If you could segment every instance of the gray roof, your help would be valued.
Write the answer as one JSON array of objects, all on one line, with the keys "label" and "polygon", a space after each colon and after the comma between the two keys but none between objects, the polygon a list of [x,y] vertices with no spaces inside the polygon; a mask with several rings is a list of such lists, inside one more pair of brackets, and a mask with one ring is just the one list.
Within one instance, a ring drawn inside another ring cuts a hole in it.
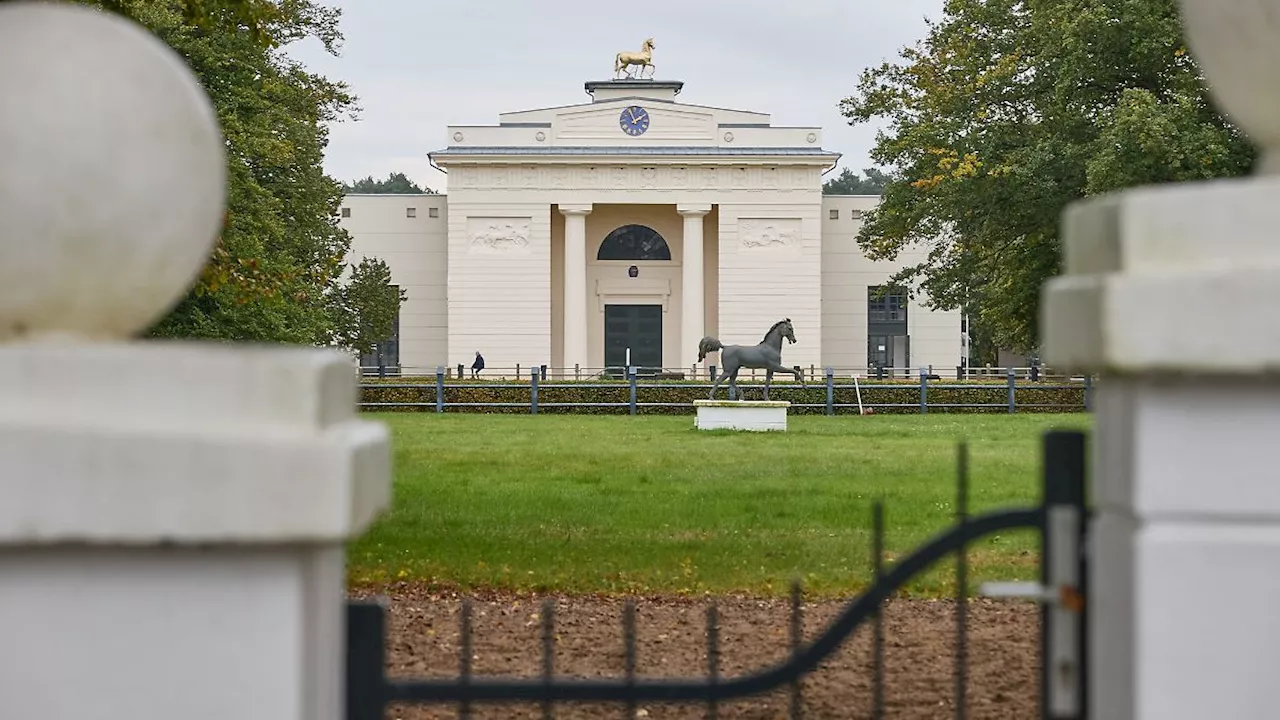
[{"label": "gray roof", "polygon": [[429,153],[433,157],[454,157],[496,155],[542,156],[581,156],[602,155],[635,156],[789,156],[825,158],[836,158],[841,154],[820,148],[798,147],[721,147],[703,146],[699,147],[665,146],[560,146],[544,147],[522,146],[471,146],[467,147],[453,147]]}]

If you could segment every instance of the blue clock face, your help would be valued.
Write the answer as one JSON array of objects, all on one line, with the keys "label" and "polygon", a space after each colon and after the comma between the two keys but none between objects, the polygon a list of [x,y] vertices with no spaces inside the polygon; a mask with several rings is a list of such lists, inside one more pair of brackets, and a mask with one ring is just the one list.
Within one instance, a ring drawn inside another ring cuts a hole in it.
[{"label": "blue clock face", "polygon": [[620,126],[624,132],[633,137],[641,135],[648,129],[650,123],[650,119],[647,111],[638,106],[631,106],[624,109],[619,118]]}]

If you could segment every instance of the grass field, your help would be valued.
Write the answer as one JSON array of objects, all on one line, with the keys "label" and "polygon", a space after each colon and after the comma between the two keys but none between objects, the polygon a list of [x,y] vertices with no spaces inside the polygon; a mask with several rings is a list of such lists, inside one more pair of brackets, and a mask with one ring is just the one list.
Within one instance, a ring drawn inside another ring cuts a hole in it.
[{"label": "grass field", "polygon": [[[863,587],[869,577],[870,519],[873,500],[885,499],[888,559],[905,552],[953,522],[957,445],[962,438],[970,443],[971,511],[1035,503],[1040,491],[1040,435],[1050,427],[1089,428],[1088,415],[951,415],[791,418],[789,432],[763,435],[695,431],[692,417],[499,416],[495,415],[377,414],[393,431],[396,482],[393,509],[350,548],[350,579],[355,583],[410,579],[464,589],[547,590],[590,593],[784,593],[795,576],[815,595],[845,594]],[[1037,539],[1027,532],[986,539],[970,548],[971,579],[1034,579],[1038,566]],[[911,588],[916,593],[935,594],[951,587],[953,563],[945,563]]]}]

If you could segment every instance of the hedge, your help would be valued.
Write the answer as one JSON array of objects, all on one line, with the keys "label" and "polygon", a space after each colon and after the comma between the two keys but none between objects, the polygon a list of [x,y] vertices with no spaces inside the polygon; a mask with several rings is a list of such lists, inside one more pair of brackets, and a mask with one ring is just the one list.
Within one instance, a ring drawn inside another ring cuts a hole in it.
[{"label": "hedge", "polygon": [[[597,381],[590,387],[573,387],[576,383],[547,380],[538,383],[539,414],[629,414],[629,385],[625,382]],[[449,380],[444,390],[445,412],[530,414],[530,383]],[[1008,413],[1008,387],[1006,382],[934,380],[926,393],[930,413]],[[360,400],[365,411],[436,412],[436,384],[431,378],[394,379],[362,378]],[[1085,386],[1079,383],[1019,381],[1015,386],[1016,412],[1077,412],[1084,409]],[[710,383],[689,384],[640,381],[637,388],[638,414],[692,415],[692,400],[708,398]],[[860,381],[862,403],[878,414],[919,414],[920,395],[919,380],[873,380]],[[825,383],[810,383],[807,389],[787,381],[771,384],[771,399],[816,406],[791,408],[791,415],[825,414],[826,390]],[[849,379],[839,381],[834,391],[834,403],[853,406],[834,409],[837,414],[857,414],[857,396]],[[738,384],[741,397],[761,400],[762,382]],[[591,406],[555,407],[554,403],[619,403],[608,407]],[[503,407],[458,407],[456,403],[505,403],[514,405]],[[716,398],[727,399],[727,385],[722,385]],[[643,403],[667,403],[680,405],[645,407]],[[941,407],[945,405],[962,405],[971,407]],[[386,402],[394,405],[365,405]]]}]

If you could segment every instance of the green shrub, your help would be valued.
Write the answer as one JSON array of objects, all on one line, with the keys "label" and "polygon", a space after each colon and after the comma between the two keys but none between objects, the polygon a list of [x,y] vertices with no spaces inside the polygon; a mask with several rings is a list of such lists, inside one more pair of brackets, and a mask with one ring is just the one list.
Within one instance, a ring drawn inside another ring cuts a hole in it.
[{"label": "green shrub", "polygon": [[[629,384],[620,380],[577,383],[546,380],[538,383],[539,414],[629,414]],[[446,412],[530,414],[530,382],[447,380],[444,395]],[[1005,381],[931,381],[927,396],[930,413],[1008,413],[1008,387]],[[360,396],[365,411],[436,411],[436,385],[433,377],[404,379],[363,378]],[[1020,379],[1015,388],[1016,412],[1078,412],[1084,408],[1084,385],[1059,381],[1035,383]],[[710,383],[689,384],[680,382],[644,381],[637,384],[638,414],[693,414],[693,400],[708,398]],[[920,391],[919,380],[859,380],[862,404],[879,414],[919,413]],[[792,415],[825,414],[826,388],[823,382],[811,383],[805,389],[790,380],[771,384],[771,399],[792,401]],[[849,379],[837,380],[833,394],[836,414],[857,414],[857,392]],[[761,399],[763,382],[739,382],[740,395],[749,400]],[[727,399],[727,386],[721,386],[716,398]],[[592,406],[560,406],[556,405],[591,402]]]}]

